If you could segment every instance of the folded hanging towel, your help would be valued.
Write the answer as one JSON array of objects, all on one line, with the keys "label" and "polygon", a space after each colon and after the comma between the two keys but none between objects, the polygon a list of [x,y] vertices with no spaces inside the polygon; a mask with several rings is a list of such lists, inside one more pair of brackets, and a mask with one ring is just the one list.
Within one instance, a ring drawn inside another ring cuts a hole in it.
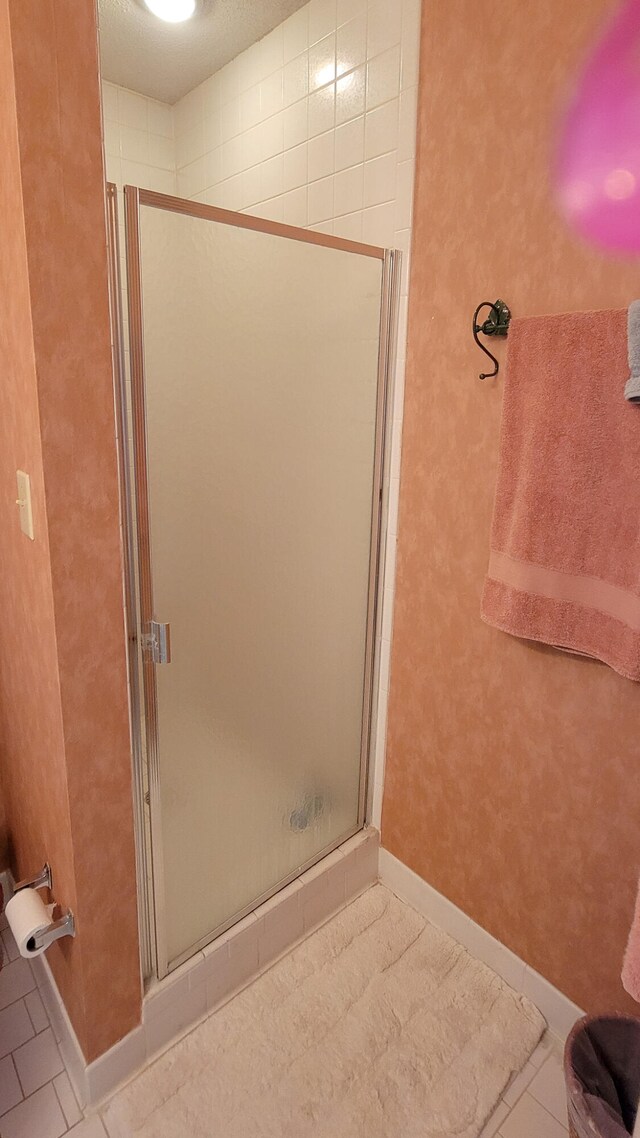
[{"label": "folded hanging towel", "polygon": [[631,402],[640,403],[640,301],[636,300],[631,303],[628,310],[627,336],[628,346],[628,360],[630,371],[630,375],[625,386],[624,393],[625,399]]},{"label": "folded hanging towel", "polygon": [[623,963],[622,974],[622,982],[625,989],[636,1001],[640,1003],[640,888],[636,900],[635,910]]},{"label": "folded hanging towel", "polygon": [[490,560],[482,598],[482,619],[515,636],[535,640],[602,660],[627,678],[640,681],[640,419],[637,408],[620,399],[620,389],[627,370],[626,310],[513,319],[510,328],[505,372],[500,459],[492,528]]}]

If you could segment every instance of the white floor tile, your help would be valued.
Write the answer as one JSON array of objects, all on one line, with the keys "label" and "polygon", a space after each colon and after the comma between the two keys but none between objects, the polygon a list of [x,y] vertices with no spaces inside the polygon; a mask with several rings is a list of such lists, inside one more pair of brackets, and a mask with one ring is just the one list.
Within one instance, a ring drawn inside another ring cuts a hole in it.
[{"label": "white floor tile", "polygon": [[14,1107],[22,1100],[23,1096],[11,1055],[0,1060],[0,1116]]},{"label": "white floor tile", "polygon": [[557,1056],[560,1060],[562,1059],[564,1042],[550,1032],[546,1031],[536,1049],[531,1057],[530,1061],[538,1070],[552,1054]]},{"label": "white floor tile", "polygon": [[560,1122],[565,1126],[567,1118],[567,1106],[565,1080],[562,1064],[556,1056],[551,1056],[537,1073],[529,1088],[529,1093],[548,1111]]},{"label": "white floor tile", "polygon": [[25,996],[29,992],[33,990],[36,986],[29,960],[18,958],[0,971],[0,1009],[4,1008]]},{"label": "white floor tile", "polygon": [[531,1062],[527,1062],[524,1067],[512,1080],[502,1097],[507,1105],[511,1108],[513,1107],[527,1088],[536,1074],[536,1069]]},{"label": "white floor tile", "polygon": [[86,1119],[75,1126],[69,1132],[69,1138],[100,1138],[107,1138],[107,1133],[101,1120],[97,1115]]},{"label": "white floor tile", "polygon": [[64,1071],[64,1066],[52,1030],[48,1028],[15,1051],[13,1055],[22,1087],[26,1097]]},{"label": "white floor tile", "polygon": [[19,1000],[0,1012],[0,1057],[4,1056],[23,1044],[34,1035],[34,1029],[24,1000]]},{"label": "white floor tile", "polygon": [[2,1117],[2,1138],[58,1138],[67,1133],[67,1126],[55,1093],[53,1084],[49,1083],[17,1106]]},{"label": "white floor tile", "polygon": [[510,1111],[509,1107],[502,1099],[480,1133],[479,1138],[493,1138],[498,1132],[500,1127],[507,1117]]},{"label": "white floor tile", "polygon": [[520,1099],[505,1121],[501,1126],[499,1133],[502,1138],[566,1138],[567,1130],[533,1098],[527,1091]]},{"label": "white floor tile", "polygon": [[20,955],[15,940],[11,931],[7,929],[2,931],[2,941],[8,960],[11,961],[18,959]]},{"label": "white floor tile", "polygon": [[38,1033],[46,1029],[49,1025],[49,1020],[41,998],[39,992],[36,990],[25,995],[25,1003],[35,1032]]},{"label": "white floor tile", "polygon": [[59,1101],[66,1119],[67,1124],[70,1128],[82,1120],[82,1113],[79,1107],[72,1087],[66,1071],[56,1077],[53,1081],[54,1086]]}]

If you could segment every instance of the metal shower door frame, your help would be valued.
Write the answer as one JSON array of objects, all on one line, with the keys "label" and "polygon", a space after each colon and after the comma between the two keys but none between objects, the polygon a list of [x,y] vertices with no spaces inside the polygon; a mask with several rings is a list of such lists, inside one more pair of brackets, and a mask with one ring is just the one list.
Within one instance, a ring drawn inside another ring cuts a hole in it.
[{"label": "metal shower door frame", "polygon": [[[148,775],[153,904],[147,890],[139,888],[139,903],[148,908],[147,926],[141,919],[141,934],[147,938],[142,951],[143,961],[151,958],[154,942],[156,974],[160,980],[170,972],[361,829],[366,820],[378,623],[385,464],[388,429],[388,410],[397,326],[401,253],[344,239],[125,185],[126,254],[136,516],[136,532],[130,536],[137,544],[139,615],[131,608],[132,619],[136,620],[135,643],[142,660],[144,723]],[[281,881],[175,959],[168,959],[163,861],[156,663],[142,645],[154,619],[151,541],[150,537],[144,360],[144,339],[140,231],[140,206],[146,206],[378,259],[382,264],[382,275],[370,553],[357,825]],[[133,733],[138,735],[138,744],[134,743],[134,763],[144,763],[140,704],[137,719],[134,712]],[[138,772],[134,778],[134,792],[137,798],[143,793],[144,777]],[[144,802],[135,804],[137,825],[144,821]],[[144,835],[138,835],[138,846],[144,844]]]}]

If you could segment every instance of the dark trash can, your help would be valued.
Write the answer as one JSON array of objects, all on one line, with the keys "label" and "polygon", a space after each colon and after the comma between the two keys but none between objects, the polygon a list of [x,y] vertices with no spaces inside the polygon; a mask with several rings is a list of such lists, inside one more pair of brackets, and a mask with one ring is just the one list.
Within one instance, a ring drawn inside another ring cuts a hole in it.
[{"label": "dark trash can", "polygon": [[586,1016],[575,1024],[566,1042],[564,1056],[564,1066],[567,1094],[569,1127],[572,1138],[627,1138],[633,1131],[640,1094],[640,1018],[620,1016]]}]

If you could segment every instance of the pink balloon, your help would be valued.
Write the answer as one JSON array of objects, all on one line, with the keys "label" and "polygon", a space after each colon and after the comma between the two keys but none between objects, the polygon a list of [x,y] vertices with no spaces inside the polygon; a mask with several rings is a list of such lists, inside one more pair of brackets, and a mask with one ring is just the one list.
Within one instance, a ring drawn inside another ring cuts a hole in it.
[{"label": "pink balloon", "polygon": [[627,0],[608,26],[586,66],[566,116],[557,155],[555,176],[557,193],[561,209],[570,224],[584,237],[611,250],[638,253],[640,249],[640,0]]}]

